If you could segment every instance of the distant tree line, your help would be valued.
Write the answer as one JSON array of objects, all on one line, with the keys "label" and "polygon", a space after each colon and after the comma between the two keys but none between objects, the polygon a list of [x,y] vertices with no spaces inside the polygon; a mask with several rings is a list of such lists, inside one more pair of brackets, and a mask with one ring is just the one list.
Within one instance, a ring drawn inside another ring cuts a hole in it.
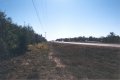
[{"label": "distant tree line", "polygon": [[105,37],[95,38],[97,37],[91,37],[93,36],[88,37],[82,36],[84,37],[79,36],[81,37],[68,38],[64,38],[56,39],[56,41],[60,41],[71,42],[88,42],[95,43],[99,42],[104,43],[120,43],[120,36],[115,34],[114,32],[110,32],[110,34]]},{"label": "distant tree line", "polygon": [[12,22],[12,19],[8,17],[7,18],[5,13],[0,11],[0,59],[9,57],[11,56],[20,55],[26,51],[27,49],[28,44],[34,44],[46,41],[46,40],[43,36],[36,33],[34,31],[31,26],[27,25],[29,26],[24,26],[18,25]]}]

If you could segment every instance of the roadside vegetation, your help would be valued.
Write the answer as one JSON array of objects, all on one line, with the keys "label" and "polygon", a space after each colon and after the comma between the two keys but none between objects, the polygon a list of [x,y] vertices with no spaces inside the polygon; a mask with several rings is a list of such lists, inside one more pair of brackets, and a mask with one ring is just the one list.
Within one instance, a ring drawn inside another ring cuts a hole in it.
[{"label": "roadside vegetation", "polygon": [[51,53],[50,46],[48,46],[48,43],[38,43],[40,44],[33,45],[29,45],[28,47],[28,51],[24,54],[20,56],[15,57],[8,60],[3,60],[5,61],[0,62],[0,79],[3,80],[77,80],[75,79],[70,75],[72,75],[71,72],[69,72],[66,68],[62,68],[57,66],[58,63],[55,62],[54,59],[51,58],[51,59],[48,57],[54,57],[54,56],[49,54]]},{"label": "roadside vegetation", "polygon": [[30,25],[23,25],[25,26],[19,25],[14,23],[10,17],[7,17],[5,13],[4,12],[0,12],[0,60],[4,60],[15,56],[21,55],[25,53],[27,49],[27,46],[30,44],[36,44],[42,42],[46,42],[46,40],[43,36],[36,33],[34,31]]},{"label": "roadside vegetation", "polygon": [[92,46],[80,45],[69,44],[55,43],[51,43],[55,54],[54,55],[54,56],[59,58],[66,67],[73,75],[74,76],[79,80],[82,79],[94,79],[92,80],[97,79],[119,79],[120,73],[120,50],[119,48],[109,47]]},{"label": "roadside vegetation", "polygon": [[[52,80],[65,80],[94,79],[119,79],[120,73],[120,50],[119,48],[109,47],[101,47],[93,46],[77,45],[66,44],[54,43],[48,43],[46,39],[43,36],[36,33],[34,31],[30,25],[24,25],[24,26],[13,23],[11,18],[7,17],[5,13],[4,12],[0,12],[0,79],[3,80],[13,80],[22,79],[27,80],[31,79],[31,80],[35,79]],[[120,37],[112,32],[106,37],[98,38],[92,37],[92,36],[88,38],[84,37],[73,38],[57,39],[57,41],[67,41],[88,42],[90,41],[95,42],[116,43],[120,43]]]},{"label": "roadside vegetation", "polygon": [[109,34],[105,37],[101,37],[97,38],[92,36],[88,37],[83,36],[82,38],[82,36],[78,37],[70,38],[64,38],[56,39],[56,41],[60,41],[71,42],[84,42],[97,43],[113,43],[120,44],[120,36],[115,34],[114,32],[110,32],[110,34]]},{"label": "roadside vegetation", "polygon": [[26,54],[12,58],[8,60],[3,60],[5,61],[0,62],[0,79],[3,80],[9,79],[10,80],[25,79],[23,80],[30,79],[40,79],[45,78],[51,69],[52,68],[56,65],[55,64],[51,62],[48,58],[48,54],[49,50],[47,44],[43,43],[42,44],[34,45],[29,45],[28,48],[29,51],[26,52]]}]

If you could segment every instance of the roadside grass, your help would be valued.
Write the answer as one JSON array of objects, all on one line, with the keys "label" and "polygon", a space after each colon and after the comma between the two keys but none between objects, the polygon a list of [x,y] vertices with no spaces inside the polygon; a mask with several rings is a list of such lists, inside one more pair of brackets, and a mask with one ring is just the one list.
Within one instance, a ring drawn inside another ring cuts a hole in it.
[{"label": "roadside grass", "polygon": [[56,64],[55,63],[50,61],[48,58],[49,49],[47,45],[47,43],[41,43],[43,44],[33,45],[29,45],[28,52],[27,50],[26,54],[19,56],[13,58],[9,60],[5,60],[1,62],[0,63],[0,79],[3,80],[10,80],[25,79],[23,80],[28,79],[45,79],[50,77],[46,77],[50,75],[51,70],[53,70],[54,69]]},{"label": "roadside grass", "polygon": [[54,56],[55,56],[61,59],[62,63],[65,64],[68,70],[69,71],[75,76],[76,76],[78,80],[82,78],[89,79],[112,79],[112,80],[116,79],[120,79],[120,52],[120,48],[108,47],[93,46],[81,45],[67,44],[55,43],[51,43],[52,45],[52,47],[55,53]]},{"label": "roadside grass", "polygon": [[29,45],[28,44],[28,49],[26,53],[22,55],[15,57],[12,58],[8,60],[9,59],[5,60],[2,60],[4,61],[0,62],[0,80],[76,80],[66,68],[63,68],[57,67],[57,63],[53,60],[49,59],[51,51],[50,47],[48,43],[39,43],[41,44]]}]

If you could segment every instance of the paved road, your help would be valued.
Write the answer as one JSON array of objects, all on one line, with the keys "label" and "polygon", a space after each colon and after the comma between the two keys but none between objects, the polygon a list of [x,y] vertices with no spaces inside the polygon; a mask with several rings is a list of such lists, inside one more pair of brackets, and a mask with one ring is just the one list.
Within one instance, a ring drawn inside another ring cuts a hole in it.
[{"label": "paved road", "polygon": [[82,45],[86,45],[99,46],[112,47],[116,47],[120,48],[120,44],[110,44],[98,43],[88,43],[76,42],[63,42],[53,41],[56,43],[60,43],[69,44],[73,44]]}]

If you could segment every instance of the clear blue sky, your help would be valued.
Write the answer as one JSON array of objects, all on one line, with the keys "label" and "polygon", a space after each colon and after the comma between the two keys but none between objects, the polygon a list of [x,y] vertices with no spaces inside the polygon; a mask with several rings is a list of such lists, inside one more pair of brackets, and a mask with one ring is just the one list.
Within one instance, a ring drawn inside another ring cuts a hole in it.
[{"label": "clear blue sky", "polygon": [[47,39],[49,40],[53,40],[57,38],[71,37],[86,36],[94,36],[96,37],[105,36],[110,32],[114,32],[119,35],[120,35],[120,0],[34,0],[34,2],[36,6],[39,13],[40,18],[43,26],[41,26],[36,15],[34,8],[32,4],[32,0],[0,0],[0,10],[6,12],[7,16],[12,18],[13,22],[18,23],[16,24],[24,25],[24,21],[26,25],[28,24],[32,26],[36,33],[43,34],[44,37],[44,32],[47,32]]}]

